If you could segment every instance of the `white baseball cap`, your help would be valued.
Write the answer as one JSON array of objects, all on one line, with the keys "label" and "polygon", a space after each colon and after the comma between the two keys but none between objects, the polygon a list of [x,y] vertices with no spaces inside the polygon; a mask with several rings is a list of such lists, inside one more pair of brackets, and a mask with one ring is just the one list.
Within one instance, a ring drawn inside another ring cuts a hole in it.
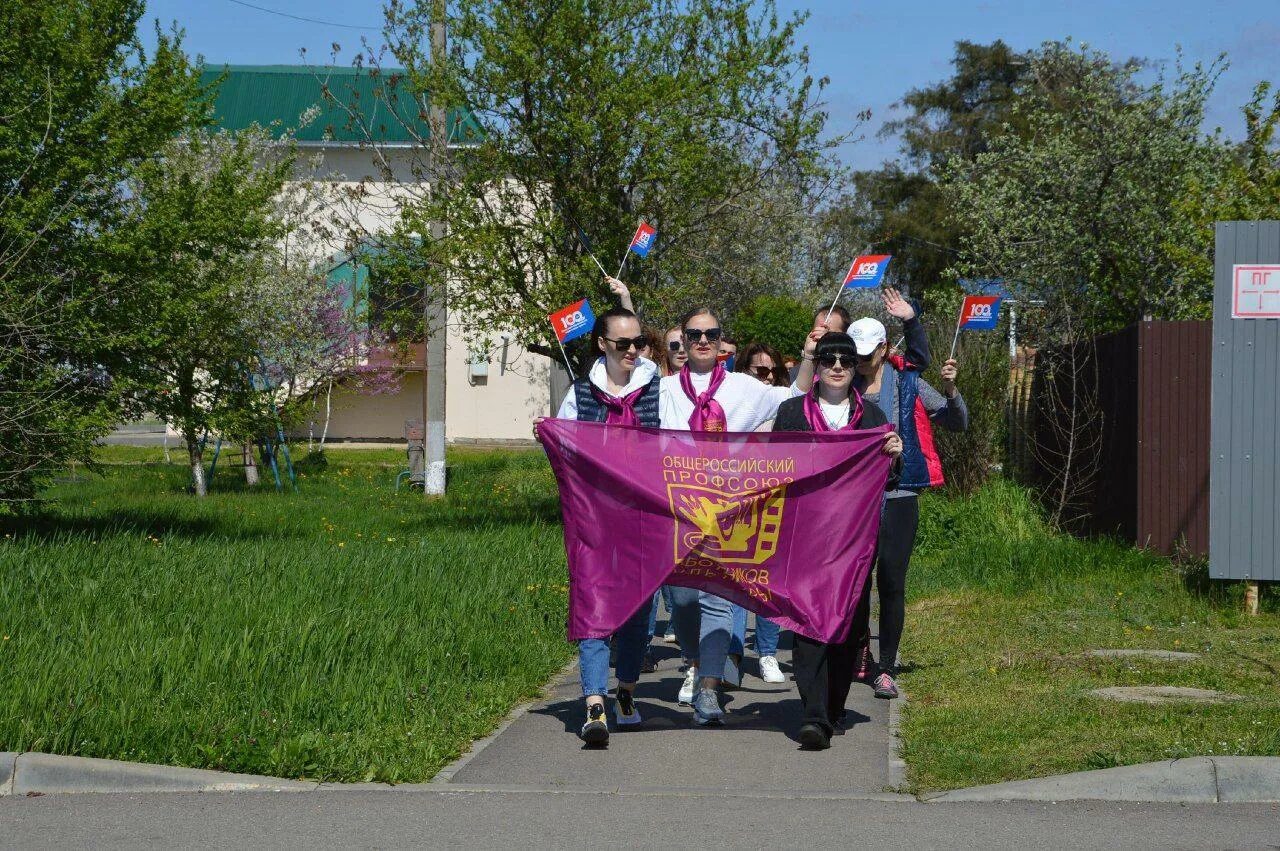
[{"label": "white baseball cap", "polygon": [[864,317],[852,323],[848,330],[849,336],[853,339],[857,353],[863,356],[870,355],[879,344],[886,342],[887,336],[885,326],[878,320],[868,317]]}]

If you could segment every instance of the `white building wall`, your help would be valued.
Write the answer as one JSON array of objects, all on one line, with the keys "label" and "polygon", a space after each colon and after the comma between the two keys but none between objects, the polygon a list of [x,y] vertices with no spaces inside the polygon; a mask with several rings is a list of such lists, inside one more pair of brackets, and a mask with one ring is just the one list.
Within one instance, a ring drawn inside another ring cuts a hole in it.
[{"label": "white building wall", "polygon": [[[448,317],[446,380],[446,438],[449,443],[531,441],[533,418],[549,413],[550,362],[510,342],[504,351],[501,329],[494,330],[479,346],[479,358],[487,368],[487,375],[472,374],[472,352],[462,334],[467,318],[451,313]],[[386,151],[394,181],[372,180],[381,176],[372,152],[351,148],[308,148],[301,153],[321,161],[304,165],[316,174],[334,176],[320,212],[326,218],[338,217],[346,226],[366,235],[377,235],[393,225],[401,203],[421,196],[426,187],[414,176],[408,151]],[[405,374],[399,393],[367,396],[343,390],[334,391],[328,436],[332,440],[402,440],[405,419],[422,419],[421,371],[410,371]],[[318,260],[339,258],[345,250],[345,240],[337,233],[308,241],[306,251]]]}]

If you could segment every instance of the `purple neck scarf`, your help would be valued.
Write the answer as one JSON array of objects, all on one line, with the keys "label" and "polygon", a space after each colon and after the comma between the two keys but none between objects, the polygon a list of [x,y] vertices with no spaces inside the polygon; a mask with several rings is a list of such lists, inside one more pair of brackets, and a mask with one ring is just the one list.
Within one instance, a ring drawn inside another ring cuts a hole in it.
[{"label": "purple neck scarf", "polygon": [[634,409],[635,404],[648,388],[644,386],[622,397],[615,397],[601,390],[593,382],[590,386],[594,398],[607,409],[605,423],[633,426],[639,425],[639,421]]},{"label": "purple neck scarf", "polygon": [[[804,414],[813,432],[828,432],[832,431],[822,411],[818,398],[819,383],[815,380],[811,391],[805,396],[803,406]],[[838,431],[850,431],[857,430],[863,413],[863,402],[861,394],[851,386],[850,391],[851,399],[849,421]]]},{"label": "purple neck scarf", "polygon": [[694,411],[689,420],[690,431],[725,432],[727,428],[726,416],[722,406],[712,398],[725,379],[726,371],[718,362],[712,371],[708,389],[703,394],[696,394],[692,381],[690,368],[687,362],[680,372],[680,384],[683,391],[694,405]]}]

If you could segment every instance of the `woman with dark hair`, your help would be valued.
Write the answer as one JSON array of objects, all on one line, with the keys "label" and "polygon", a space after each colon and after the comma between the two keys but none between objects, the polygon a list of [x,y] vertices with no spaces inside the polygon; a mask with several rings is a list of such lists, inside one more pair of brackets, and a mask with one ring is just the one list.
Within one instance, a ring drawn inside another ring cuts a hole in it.
[{"label": "woman with dark hair", "polygon": [[[819,378],[809,394],[782,402],[773,425],[773,431],[837,432],[874,428],[889,422],[878,406],[866,403],[853,384],[857,359],[854,341],[843,332],[827,332],[819,339],[815,353]],[[827,748],[832,735],[841,729],[845,702],[852,684],[855,660],[862,638],[854,623],[844,641],[827,645],[795,633],[792,659],[795,678],[803,707],[804,721],[798,734],[803,748],[812,750]],[[883,451],[896,459],[886,487],[887,492],[896,488],[903,443],[898,434],[892,431],[885,434]]]},{"label": "woman with dark hair", "polygon": [[[895,678],[898,649],[905,622],[905,581],[919,521],[918,494],[924,489],[943,484],[942,466],[933,440],[932,423],[937,422],[950,431],[965,431],[968,425],[968,410],[955,385],[956,363],[949,359],[942,368],[942,393],[919,377],[929,358],[927,339],[917,323],[904,322],[908,353],[906,358],[888,353],[887,332],[882,322],[866,316],[854,322],[848,330],[856,348],[857,362],[854,384],[869,405],[878,406],[902,437],[904,445],[901,484],[887,494],[880,530],[875,575],[880,601],[879,640],[880,664],[873,681],[875,697],[889,700],[898,696]],[[869,644],[870,582],[866,584],[853,627],[865,639],[854,670],[859,681],[871,677],[876,668]]]},{"label": "woman with dark hair", "polygon": [[774,348],[766,344],[753,342],[744,348],[737,359],[737,371],[745,373],[770,386],[788,386],[791,382],[782,359]]},{"label": "woman with dark hair", "polygon": [[[635,314],[624,308],[614,308],[598,316],[589,340],[590,351],[601,353],[585,375],[574,382],[558,411],[557,418],[625,425],[659,426],[660,378],[655,364],[639,356],[638,351],[647,342]],[[651,600],[636,611],[614,636],[617,644],[615,722],[619,725],[637,725],[642,720],[632,698],[648,644]],[[608,692],[610,649],[607,639],[586,639],[579,642],[579,667],[587,717],[579,735],[588,745],[599,746],[608,742],[609,730],[605,715],[605,698]]]},{"label": "woman with dark hair", "polygon": [[[723,332],[718,318],[707,308],[694,309],[680,323],[688,360],[678,373],[661,379],[660,397],[661,428],[711,432],[751,432],[773,417],[783,400],[807,391],[813,378],[812,351],[817,336],[811,333],[796,384],[789,387],[771,387],[740,373],[729,373],[716,361]],[[733,626],[731,603],[713,594],[683,587],[673,587],[674,621],[682,652],[689,665],[678,700],[692,704],[697,725],[721,725],[723,714],[716,691],[722,679]]]}]

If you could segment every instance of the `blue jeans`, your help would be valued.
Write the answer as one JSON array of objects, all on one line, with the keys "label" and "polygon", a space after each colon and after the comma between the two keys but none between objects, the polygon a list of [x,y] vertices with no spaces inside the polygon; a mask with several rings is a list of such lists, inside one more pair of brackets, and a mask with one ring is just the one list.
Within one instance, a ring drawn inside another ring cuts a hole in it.
[{"label": "blue jeans", "polygon": [[[653,604],[651,599],[643,605],[615,634],[617,645],[616,675],[619,682],[635,683],[639,678],[644,654],[648,645],[646,633]],[[583,696],[606,696],[608,691],[610,652],[608,639],[585,639],[579,642],[579,666]]]},{"label": "blue jeans", "polygon": [[648,626],[648,637],[650,644],[656,632],[657,619],[659,606],[658,602],[660,596],[665,603],[667,611],[670,614],[674,609],[674,605],[672,602],[670,586],[662,585],[654,596]]},{"label": "blue jeans", "polygon": [[[756,614],[755,621],[754,647],[759,657],[776,656],[780,632],[780,627],[768,619]],[[741,656],[744,652],[748,610],[733,604],[733,630],[728,653]]]},{"label": "blue jeans", "polygon": [[725,658],[728,652],[733,628],[732,604],[715,595],[695,589],[671,586],[673,609],[673,623],[682,653],[687,660],[698,659],[699,676],[723,679]]}]

